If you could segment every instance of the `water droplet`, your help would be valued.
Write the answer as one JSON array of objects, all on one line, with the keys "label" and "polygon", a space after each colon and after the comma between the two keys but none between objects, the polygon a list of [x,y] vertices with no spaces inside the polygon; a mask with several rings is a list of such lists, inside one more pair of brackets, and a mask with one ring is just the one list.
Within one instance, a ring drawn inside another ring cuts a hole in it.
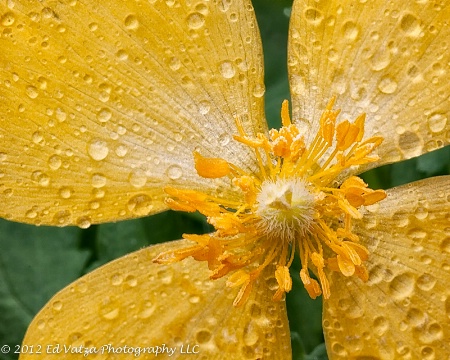
[{"label": "water droplet", "polygon": [[59,108],[56,108],[55,114],[56,118],[60,123],[65,121],[67,117],[67,113],[62,109],[58,107]]},{"label": "water droplet", "polygon": [[154,312],[156,308],[156,306],[152,303],[149,301],[147,301],[144,305],[143,309],[142,310],[139,315],[140,318],[146,319],[150,317]]},{"label": "water droplet", "polygon": [[253,89],[253,96],[257,98],[259,98],[263,96],[265,92],[265,85],[261,83],[262,84],[256,84],[254,88]]},{"label": "water droplet", "polygon": [[378,51],[370,58],[369,62],[371,69],[375,71],[379,71],[386,68],[390,63],[391,61],[391,56],[389,52],[387,51]]},{"label": "water droplet", "polygon": [[55,311],[59,311],[61,310],[63,305],[61,301],[55,301],[54,303],[53,301],[52,307]]},{"label": "water droplet", "polygon": [[115,150],[116,155],[119,157],[123,157],[127,154],[128,150],[126,146],[122,145],[119,145]]},{"label": "water droplet", "polygon": [[209,101],[205,100],[201,100],[199,104],[199,113],[203,115],[206,115],[210,110],[210,105]]},{"label": "water droplet", "polygon": [[210,341],[212,336],[211,332],[207,330],[201,330],[196,333],[196,337],[197,343],[202,344],[206,343]]},{"label": "water droplet", "polygon": [[63,187],[59,189],[59,194],[62,198],[67,199],[71,197],[73,190],[71,188],[67,187]]},{"label": "water droplet", "polygon": [[139,22],[135,15],[131,14],[127,16],[124,21],[124,24],[127,29],[133,30],[138,28],[139,26]]},{"label": "water droplet", "polygon": [[38,216],[38,212],[37,214],[36,210],[34,206],[33,208],[27,211],[25,215],[25,216],[30,219],[34,219]]},{"label": "water droplet", "polygon": [[433,276],[427,273],[426,273],[422,275],[417,279],[417,285],[420,289],[424,291],[428,291],[432,290],[436,283],[436,278]]},{"label": "water droplet", "polygon": [[27,86],[26,88],[26,92],[27,96],[31,98],[32,99],[36,99],[39,94],[37,88],[33,86]]},{"label": "water droplet", "polygon": [[122,284],[123,280],[123,276],[120,274],[116,274],[118,273],[111,275],[111,283],[113,286],[117,286],[121,284]]},{"label": "water droplet", "polygon": [[225,146],[229,143],[231,138],[230,138],[229,134],[225,133],[224,133],[220,135],[218,139],[221,146]]},{"label": "water droplet", "polygon": [[182,175],[183,172],[182,171],[181,167],[178,165],[172,165],[168,167],[167,171],[167,175],[171,180],[175,180],[179,179]]},{"label": "water droplet", "polygon": [[111,111],[110,110],[106,108],[102,108],[97,114],[97,118],[101,123],[105,123],[109,121],[111,119],[112,115]]},{"label": "water droplet", "polygon": [[112,320],[118,317],[119,313],[119,308],[110,309],[108,306],[107,308],[103,309],[102,309],[101,313],[102,317],[106,319],[107,320]]},{"label": "water droplet", "polygon": [[76,223],[77,226],[82,229],[86,229],[90,227],[91,225],[91,218],[88,216],[84,216],[77,218]]},{"label": "water droplet", "polygon": [[133,287],[137,286],[138,282],[136,277],[132,275],[128,275],[125,279],[125,283],[126,282],[128,286]]},{"label": "water droplet", "polygon": [[0,19],[0,23],[4,26],[6,27],[11,26],[13,25],[15,21],[15,17],[13,13],[11,12],[6,12]]},{"label": "water droplet", "polygon": [[97,161],[100,161],[106,158],[109,152],[109,149],[107,145],[106,141],[96,138],[92,140],[88,146],[88,153],[92,158],[93,159]]},{"label": "water droplet", "polygon": [[32,173],[31,176],[32,181],[37,182],[40,186],[45,187],[47,187],[50,183],[50,178],[46,175],[48,174],[43,173],[40,171],[36,171]]},{"label": "water droplet", "polygon": [[187,18],[187,23],[189,28],[192,29],[197,29],[201,28],[204,24],[205,22],[205,18],[202,14],[198,12],[193,12],[195,13],[191,13]]},{"label": "water droplet", "polygon": [[129,181],[132,186],[136,188],[140,188],[144,186],[145,185],[147,181],[147,177],[144,171],[140,170],[141,169],[136,169],[131,172],[129,176]]},{"label": "water droplet", "polygon": [[357,25],[354,22],[350,21],[349,21],[344,24],[343,29],[344,37],[348,40],[352,42],[356,40],[358,36],[359,32]]},{"label": "water droplet", "polygon": [[32,134],[32,141],[37,144],[39,144],[42,140],[43,142],[43,136],[41,132],[37,131]]},{"label": "water droplet", "polygon": [[94,32],[95,31],[98,29],[98,24],[94,22],[92,24],[91,22],[88,26],[90,31]]},{"label": "water droplet", "polygon": [[304,15],[306,20],[312,24],[316,26],[320,24],[321,23],[323,19],[323,15],[322,14],[319,10],[313,8],[309,8],[305,10]]},{"label": "water droplet", "polygon": [[246,326],[245,325],[243,337],[245,345],[252,347],[253,346],[257,343],[259,339],[259,335],[255,324],[252,320]]},{"label": "water droplet", "polygon": [[101,188],[105,186],[107,181],[106,177],[102,174],[100,173],[96,173],[94,174],[93,174],[91,179],[91,183],[94,188]]},{"label": "water droplet", "polygon": [[414,15],[410,14],[405,14],[402,18],[400,22],[400,27],[407,35],[408,36],[413,37],[417,37],[421,34],[422,30],[420,22]]},{"label": "water droplet", "polygon": [[200,301],[200,297],[195,295],[193,295],[189,297],[189,302],[192,304],[198,304]]},{"label": "water droplet", "polygon": [[445,129],[448,120],[447,116],[442,113],[439,113],[435,112],[435,113],[430,114],[427,119],[428,125],[431,131],[435,133],[439,132]]},{"label": "water droplet", "polygon": [[410,131],[406,131],[406,132],[400,135],[398,140],[398,144],[400,148],[406,157],[411,157],[421,155],[423,146],[420,139],[416,133]]},{"label": "water droplet", "polygon": [[233,78],[235,75],[235,70],[233,64],[229,61],[225,61],[219,64],[219,70],[222,76],[227,79]]},{"label": "water droplet", "polygon": [[383,77],[379,83],[378,85],[378,89],[383,93],[387,94],[391,94],[395,92],[397,90],[397,86],[398,86],[397,82],[392,79],[393,78],[387,77]]},{"label": "water droplet", "polygon": [[55,213],[53,220],[58,226],[64,226],[69,224],[71,219],[71,213],[67,210],[62,210]]},{"label": "water droplet", "polygon": [[440,246],[441,251],[445,253],[450,254],[450,238],[447,238],[443,240]]},{"label": "water droplet", "polygon": [[122,49],[117,51],[116,56],[120,61],[126,61],[128,58],[128,53],[124,50]]},{"label": "water droplet", "polygon": [[158,278],[161,282],[162,283],[167,285],[172,283],[173,279],[173,270],[169,268],[164,268],[166,269],[161,269],[157,274]]},{"label": "water droplet", "polygon": [[130,211],[140,216],[144,216],[149,214],[153,208],[152,201],[152,199],[148,196],[144,194],[140,194],[132,197],[128,202],[127,206],[129,211]]},{"label": "water droplet", "polygon": [[49,157],[48,162],[48,166],[53,170],[58,170],[61,166],[62,162],[61,158],[57,155],[53,155]]},{"label": "water droplet", "polygon": [[389,288],[393,298],[398,301],[403,300],[409,297],[414,291],[415,283],[413,275],[408,273],[404,273],[395,277],[390,284]]},{"label": "water droplet", "polygon": [[176,57],[171,57],[168,62],[169,64],[170,69],[174,71],[178,70],[181,66],[181,61]]},{"label": "water droplet", "polygon": [[381,336],[387,331],[389,327],[389,323],[384,316],[380,316],[374,319],[374,321],[373,326],[374,324],[374,331],[376,335],[380,337]]}]

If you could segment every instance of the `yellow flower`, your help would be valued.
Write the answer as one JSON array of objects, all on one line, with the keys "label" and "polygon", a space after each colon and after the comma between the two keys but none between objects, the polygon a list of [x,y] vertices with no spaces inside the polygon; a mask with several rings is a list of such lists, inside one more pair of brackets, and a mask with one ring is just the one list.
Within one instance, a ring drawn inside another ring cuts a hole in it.
[{"label": "yellow flower", "polygon": [[448,224],[450,177],[436,178],[385,191],[370,189],[356,174],[373,167],[413,157],[449,144],[449,83],[447,79],[450,4],[420,0],[397,6],[383,1],[294,1],[291,17],[288,62],[292,102],[292,118],[286,101],[281,107],[282,129],[267,131],[263,108],[263,77],[262,50],[253,9],[249,1],[111,1],[106,4],[73,0],[65,2],[5,2],[1,5],[0,74],[0,163],[1,217],[41,225],[76,225],[85,228],[93,224],[148,215],[168,209],[203,212],[217,231],[207,235],[185,235],[185,239],[140,250],[88,274],[57,294],[32,322],[23,344],[61,344],[91,348],[103,346],[175,346],[179,357],[189,344],[205,358],[249,358],[288,359],[291,351],[284,296],[293,286],[289,271],[296,250],[301,260],[300,278],[311,297],[324,296],[323,324],[329,359],[444,359],[450,352],[450,274]]}]

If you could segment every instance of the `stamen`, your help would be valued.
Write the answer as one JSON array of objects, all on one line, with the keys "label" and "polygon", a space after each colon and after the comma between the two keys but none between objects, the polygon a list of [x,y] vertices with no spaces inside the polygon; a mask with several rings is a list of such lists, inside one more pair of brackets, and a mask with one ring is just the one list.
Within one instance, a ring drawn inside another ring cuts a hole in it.
[{"label": "stamen", "polygon": [[[365,282],[369,278],[364,263],[370,254],[352,231],[352,219],[362,217],[360,207],[374,204],[386,197],[384,190],[372,190],[357,176],[348,177],[338,189],[332,185],[340,173],[352,166],[364,164],[377,160],[377,156],[372,154],[382,141],[382,137],[372,137],[363,141],[365,114],[359,115],[353,123],[347,120],[336,123],[340,110],[332,110],[336,99],[332,97],[320,119],[320,129],[308,148],[299,130],[291,121],[288,102],[284,101],[281,108],[282,129],[269,131],[269,135],[259,134],[252,138],[247,135],[239,118],[235,120],[238,134],[233,136],[235,140],[253,149],[259,172],[250,174],[223,158],[205,158],[198,152],[194,152],[195,167],[199,176],[212,179],[226,177],[230,179],[230,185],[241,191],[241,197],[236,200],[221,198],[195,190],[168,187],[166,203],[171,209],[191,212],[198,211],[206,216],[209,223],[215,227],[215,233],[203,235],[182,235],[193,243],[185,249],[161,254],[154,260],[159,263],[169,263],[182,260],[190,256],[199,261],[207,261],[212,280],[228,275],[227,286],[240,288],[234,302],[235,307],[242,305],[249,297],[255,281],[266,267],[274,265],[274,274],[278,287],[273,296],[274,301],[280,301],[293,286],[289,271],[297,249],[301,263],[300,277],[309,295],[314,299],[322,293],[325,299],[332,296],[325,271],[336,271],[345,276],[356,276]],[[310,270],[315,273],[318,281],[311,277]]]}]

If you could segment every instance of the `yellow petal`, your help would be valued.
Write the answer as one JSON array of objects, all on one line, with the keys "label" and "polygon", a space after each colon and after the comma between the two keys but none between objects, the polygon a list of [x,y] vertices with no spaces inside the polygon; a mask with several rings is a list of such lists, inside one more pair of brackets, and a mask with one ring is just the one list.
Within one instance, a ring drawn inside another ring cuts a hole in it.
[{"label": "yellow petal", "polygon": [[[47,345],[58,344],[75,347],[98,348],[109,343],[114,347],[155,347],[164,345],[175,348],[175,354],[169,358],[185,358],[187,346],[198,351],[198,355],[208,359],[229,359],[260,358],[264,355],[271,359],[289,359],[291,355],[289,331],[284,301],[275,303],[271,300],[273,294],[264,279],[256,281],[249,299],[243,307],[237,308],[232,305],[239,288],[225,288],[225,279],[210,280],[206,263],[187,259],[182,262],[166,266],[154,264],[151,260],[160,252],[179,249],[189,246],[190,242],[183,240],[149,247],[121,258],[98,269],[78,280],[54,296],[35,318],[29,328],[23,343],[28,345],[41,344],[43,348],[41,355],[23,354],[20,360],[35,359],[54,359],[55,355],[46,353]],[[80,354],[63,354],[64,359],[80,359]],[[96,359],[110,359],[113,354],[97,354]],[[268,281],[277,282],[270,275]]]},{"label": "yellow petal", "polygon": [[[263,108],[263,72],[261,43],[254,14],[250,1],[244,0],[223,3],[144,1],[109,1],[106,6],[96,0],[63,2],[43,1],[2,2],[0,6],[0,95],[0,216],[22,222],[59,225],[76,224],[86,228],[89,224],[148,215],[164,209],[162,186],[177,185],[201,188],[210,182],[199,177],[194,168],[193,149],[208,157],[221,157],[244,169],[256,167],[244,146],[233,142],[232,136],[237,133],[234,117],[238,116],[248,134],[266,130]],[[219,178],[214,186],[223,184]]]},{"label": "yellow petal", "polygon": [[388,198],[371,207],[362,220],[354,220],[356,232],[360,238],[361,244],[369,249],[369,257],[367,263],[368,281],[364,282],[355,277],[345,278],[335,273],[330,276],[331,298],[324,302],[323,323],[329,360],[368,359],[447,359],[450,352],[450,291],[450,241],[448,237],[449,217],[450,175],[424,180],[388,191]]},{"label": "yellow petal", "polygon": [[351,0],[345,2],[334,0],[325,1],[303,0],[294,2],[291,18],[289,40],[289,73],[293,110],[293,122],[302,125],[304,131],[310,136],[305,139],[310,142],[318,130],[320,114],[332,96],[337,96],[335,107],[342,110],[341,119],[353,119],[362,113],[366,113],[365,137],[381,136],[385,139],[377,151],[381,159],[375,164],[362,165],[359,172],[368,167],[410,158],[449,144],[448,132],[450,128],[448,98],[450,91],[448,76],[450,26],[447,21],[450,16],[450,3],[442,2],[438,5],[432,1],[389,2],[384,0],[365,1]]}]

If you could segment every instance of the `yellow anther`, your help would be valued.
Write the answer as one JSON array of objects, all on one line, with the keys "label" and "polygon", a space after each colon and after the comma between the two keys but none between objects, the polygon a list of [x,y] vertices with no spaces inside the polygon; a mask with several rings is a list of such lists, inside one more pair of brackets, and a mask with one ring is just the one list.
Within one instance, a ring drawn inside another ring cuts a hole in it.
[{"label": "yellow anther", "polygon": [[304,286],[308,293],[311,298],[314,299],[322,293],[319,283],[314,279],[313,279],[309,276],[308,271],[303,268],[302,268],[300,272],[300,277],[304,285]]},{"label": "yellow anther", "polygon": [[281,112],[282,125],[285,127],[291,125],[291,121],[289,111],[289,104],[288,100],[284,100],[282,103]]},{"label": "yellow anther", "polygon": [[290,291],[292,288],[292,279],[289,272],[289,267],[285,266],[278,265],[275,272],[275,276],[278,284],[278,288],[276,292],[273,297],[273,301],[278,301],[282,299],[283,294]]},{"label": "yellow anther", "polygon": [[206,158],[201,155],[197,152],[194,152],[195,169],[199,175],[205,178],[218,178],[226,176],[230,173],[230,167],[227,161],[220,158]]}]

